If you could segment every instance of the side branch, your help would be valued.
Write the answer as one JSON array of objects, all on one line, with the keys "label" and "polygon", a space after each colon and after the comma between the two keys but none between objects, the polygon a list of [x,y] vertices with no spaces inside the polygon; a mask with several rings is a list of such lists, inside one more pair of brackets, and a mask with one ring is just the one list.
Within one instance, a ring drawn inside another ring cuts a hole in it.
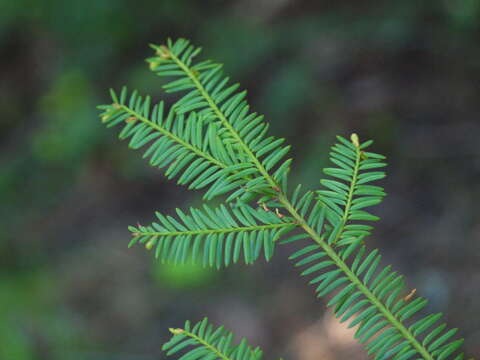
[{"label": "side branch", "polygon": [[355,164],[353,170],[352,180],[351,180],[347,197],[346,204],[344,208],[344,213],[342,217],[340,228],[335,237],[331,243],[332,246],[335,246],[337,242],[342,236],[349,216],[354,194],[355,189],[357,185],[357,180],[359,172],[360,164],[362,153],[360,149],[360,145],[358,140],[358,136],[356,134],[352,134],[352,142],[355,147]]},{"label": "side branch", "polygon": [[167,130],[143,116],[139,113],[124,105],[115,104],[123,110],[133,116],[133,118],[138,120],[144,123],[148,126],[154,129],[163,135],[171,139],[189,150],[194,153],[198,156],[205,159],[221,168],[226,168],[227,165],[219,161],[208,154],[204,152],[200,149],[194,146],[183,140],[171,132]]}]

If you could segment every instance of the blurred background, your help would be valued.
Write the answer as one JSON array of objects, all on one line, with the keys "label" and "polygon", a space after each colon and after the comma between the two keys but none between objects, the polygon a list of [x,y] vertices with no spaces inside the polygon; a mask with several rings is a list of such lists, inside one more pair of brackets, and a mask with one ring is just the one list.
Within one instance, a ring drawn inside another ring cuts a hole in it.
[{"label": "blurred background", "polygon": [[375,138],[373,150],[389,156],[388,178],[382,182],[390,196],[374,211],[383,217],[369,243],[383,251],[385,261],[407,276],[409,286],[430,299],[429,310],[445,312],[450,326],[460,328],[469,356],[480,355],[480,224],[477,205],[480,201],[480,120],[480,2],[473,0],[446,0],[382,2],[373,1],[249,0],[238,1],[192,0],[129,1],[125,0],[70,1],[50,0],[0,0],[0,359],[27,360],[39,359],[144,360],[164,358],[159,346],[168,336],[167,328],[207,316],[264,348],[268,358],[315,360],[365,359],[350,332],[333,320],[324,299],[318,299],[286,258],[293,251],[289,246],[279,247],[271,264],[242,265],[218,272],[193,266],[167,267],[160,265],[141,247],[127,249],[129,224],[152,222],[154,210],[168,211],[200,202],[201,191],[194,193],[165,180],[161,171],[150,167],[99,122],[95,105],[108,102],[107,89],[125,84],[160,98],[162,80],[150,73],[143,59],[152,53],[147,43],[160,43],[167,37],[187,37],[205,48],[204,56],[225,63],[226,72],[248,89],[252,108],[268,117],[273,134],[286,137],[293,146],[294,162],[292,181],[315,189],[335,135],[357,132],[362,139]]}]

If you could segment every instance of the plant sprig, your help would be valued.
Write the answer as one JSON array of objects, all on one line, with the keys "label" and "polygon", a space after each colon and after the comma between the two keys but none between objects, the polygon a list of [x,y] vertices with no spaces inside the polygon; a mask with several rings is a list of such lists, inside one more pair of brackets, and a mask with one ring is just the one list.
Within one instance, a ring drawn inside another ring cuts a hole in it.
[{"label": "plant sprig", "polygon": [[[365,241],[373,227],[364,223],[379,219],[365,210],[381,202],[385,194],[383,187],[370,184],[384,177],[385,157],[367,150],[373,141],[361,142],[357,134],[352,134],[349,140],[339,137],[330,154],[330,159],[336,167],[323,169],[330,178],[320,180],[323,188],[303,193],[300,186],[290,193],[287,184],[292,159],[286,157],[290,148],[283,140],[268,135],[268,125],[260,115],[250,111],[245,91],[238,91],[239,85],[230,83],[222,72],[222,65],[209,61],[194,61],[202,50],[182,39],[159,46],[152,45],[156,55],[147,59],[151,70],[160,76],[173,79],[162,87],[168,92],[183,94],[167,111],[163,102],[153,106],[149,97],[144,98],[133,92],[129,97],[125,88],[119,95],[111,91],[113,103],[100,106],[102,120],[108,126],[123,125],[120,138],[130,138],[130,148],[148,147],[144,154],[153,166],[167,168],[166,176],[193,189],[206,189],[204,200],[226,194],[226,205],[215,209],[204,207],[203,211],[192,209],[189,216],[177,209],[179,220],[157,213],[159,221],[148,226],[130,227],[133,237],[132,243],[144,243],[147,248],[155,248],[155,253],[161,260],[176,263],[199,259],[206,266],[228,265],[238,260],[242,249],[246,263],[250,264],[258,258],[263,246],[266,259],[270,260],[275,242],[282,237],[284,243],[308,239],[309,243],[290,257],[299,266],[306,266],[301,275],[315,275],[311,281],[318,296],[329,296],[328,306],[332,306],[339,321],[349,321],[349,327],[358,326],[355,336],[376,359],[406,360],[412,358],[429,360],[462,359],[464,354],[456,354],[464,339],[451,340],[457,329],[447,330],[445,324],[439,325],[441,314],[418,316],[428,301],[406,291],[403,278],[389,266],[381,268],[379,250],[368,250]],[[205,347],[194,357],[203,359],[226,358],[214,351],[207,352],[209,341],[189,336]],[[301,232],[291,233],[295,228]]]}]

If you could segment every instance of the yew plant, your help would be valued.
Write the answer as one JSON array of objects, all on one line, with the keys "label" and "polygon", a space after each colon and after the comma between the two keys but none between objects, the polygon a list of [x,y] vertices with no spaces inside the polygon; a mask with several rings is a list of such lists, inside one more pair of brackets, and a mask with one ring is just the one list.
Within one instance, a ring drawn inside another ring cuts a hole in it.
[{"label": "yew plant", "polygon": [[[371,184],[384,177],[385,157],[369,150],[372,141],[361,141],[355,133],[348,138],[339,137],[330,152],[331,167],[323,169],[327,177],[321,180],[318,189],[304,191],[300,185],[289,188],[288,179],[292,159],[288,157],[290,146],[286,145],[284,139],[270,136],[263,116],[251,111],[246,99],[246,93],[222,73],[222,65],[208,60],[196,61],[201,49],[184,39],[170,40],[163,46],[152,45],[155,55],[147,59],[151,71],[170,80],[163,87],[166,92],[178,94],[178,100],[168,108],[163,101],[153,105],[151,98],[123,88],[119,93],[111,91],[112,103],[99,106],[101,120],[108,127],[120,126],[119,139],[129,139],[129,146],[134,149],[144,149],[143,157],[153,166],[164,169],[166,176],[191,189],[202,190],[205,202],[221,195],[225,202],[217,207],[203,205],[200,209],[176,210],[173,216],[155,212],[157,221],[145,226],[129,226],[132,237],[130,245],[142,244],[162,262],[173,264],[192,262],[219,269],[241,261],[251,265],[260,257],[270,260],[277,245],[302,242],[302,248],[289,256],[296,266],[303,268],[301,276],[308,276],[317,296],[325,296],[339,321],[349,323],[349,327],[357,327],[355,336],[373,358],[402,360],[413,359],[464,359],[460,350],[463,340],[455,337],[457,329],[449,329],[441,320],[443,314],[424,314],[427,300],[406,289],[404,278],[389,266],[380,266],[381,255],[377,249],[370,249],[365,241],[378,217],[368,212],[368,208],[381,202],[385,194],[383,187]],[[248,346],[245,339],[235,344],[231,333],[204,320],[194,324],[187,321],[182,328],[170,329],[172,337],[162,348],[170,355],[176,354],[183,360],[253,360],[262,358],[262,350]]]}]

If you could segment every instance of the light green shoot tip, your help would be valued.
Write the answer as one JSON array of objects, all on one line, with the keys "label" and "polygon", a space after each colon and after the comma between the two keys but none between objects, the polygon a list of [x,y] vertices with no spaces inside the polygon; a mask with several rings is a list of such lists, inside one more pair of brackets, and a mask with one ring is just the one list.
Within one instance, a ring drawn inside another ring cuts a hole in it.
[{"label": "light green shoot tip", "polygon": [[160,62],[153,60],[147,60],[147,61],[149,65],[150,70],[152,70],[152,71],[156,69],[160,63]]},{"label": "light green shoot tip", "polygon": [[354,132],[351,136],[351,140],[355,147],[360,147],[359,138],[357,134],[355,133]]},{"label": "light green shoot tip", "polygon": [[183,329],[177,328],[169,328],[169,331],[174,335],[182,334],[184,331]]},{"label": "light green shoot tip", "polygon": [[154,241],[150,241],[145,244],[145,248],[148,250],[150,250],[154,247],[155,243]]}]

